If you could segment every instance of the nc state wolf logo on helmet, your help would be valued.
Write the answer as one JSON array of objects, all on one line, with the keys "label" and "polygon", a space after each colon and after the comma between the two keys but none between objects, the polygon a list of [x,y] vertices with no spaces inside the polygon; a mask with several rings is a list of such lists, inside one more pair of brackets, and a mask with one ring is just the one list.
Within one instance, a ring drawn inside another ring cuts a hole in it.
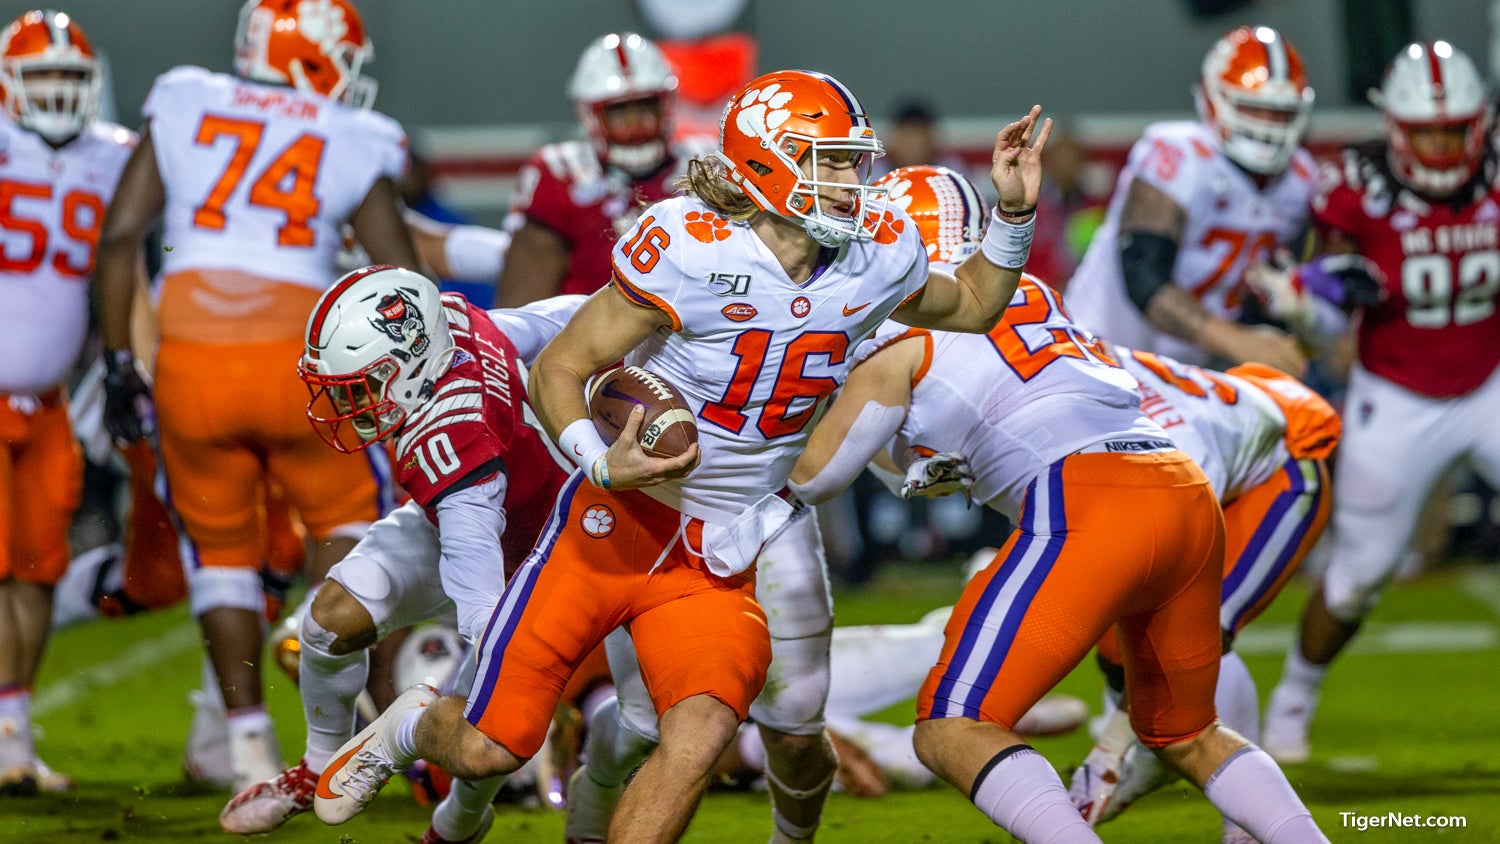
[{"label": "nc state wolf logo on helmet", "polygon": [[402,291],[398,290],[382,297],[376,306],[377,316],[370,319],[371,324],[387,334],[397,343],[406,348],[393,348],[391,352],[405,362],[426,352],[431,342],[417,306]]}]

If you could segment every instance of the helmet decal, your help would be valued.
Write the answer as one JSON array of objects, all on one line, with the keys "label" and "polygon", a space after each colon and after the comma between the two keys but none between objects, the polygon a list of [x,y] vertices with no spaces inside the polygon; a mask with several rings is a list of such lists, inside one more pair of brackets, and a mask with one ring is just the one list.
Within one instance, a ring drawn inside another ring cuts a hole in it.
[{"label": "helmet decal", "polygon": [[409,360],[411,355],[420,356],[426,352],[430,343],[421,315],[416,306],[403,290],[398,289],[393,293],[382,296],[376,307],[377,316],[370,317],[371,324],[388,335],[404,348],[391,350],[405,360]]}]

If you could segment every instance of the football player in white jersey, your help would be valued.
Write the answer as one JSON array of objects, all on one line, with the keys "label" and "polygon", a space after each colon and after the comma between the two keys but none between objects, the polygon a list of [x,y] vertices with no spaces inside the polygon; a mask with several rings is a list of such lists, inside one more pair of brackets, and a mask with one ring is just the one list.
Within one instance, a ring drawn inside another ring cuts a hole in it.
[{"label": "football player in white jersey", "polygon": [[[852,348],[891,314],[916,324],[985,332],[998,318],[1025,263],[1048,123],[1040,123],[1040,106],[998,133],[992,177],[1002,202],[985,249],[953,273],[931,273],[913,224],[865,184],[870,158],[881,149],[863,109],[848,88],[820,72],[782,71],[759,77],[726,108],[717,160],[698,160],[689,167],[690,195],[653,205],[615,247],[613,284],[591,297],[537,360],[531,383],[539,417],[581,469],[566,485],[542,542],[508,586],[481,645],[479,675],[468,700],[413,690],[344,749],[348,755],[320,781],[317,811],[326,820],[342,820],[361,810],[392,772],[422,756],[466,778],[513,770],[538,749],[563,681],[589,650],[617,626],[627,623],[660,719],[661,743],[623,793],[608,834],[612,842],[676,840],[685,828],[708,781],[708,772],[763,684],[771,651],[750,568],[764,542],[795,512],[783,485],[810,426],[845,373]],[[613,447],[602,442],[582,400],[586,377],[622,357],[671,381],[699,418],[699,443],[673,459],[650,458],[636,443],[641,414],[633,413]],[[807,838],[815,829],[833,760],[817,735],[811,764],[776,803],[777,840]]]},{"label": "football player in white jersey", "polygon": [[[419,261],[402,218],[393,179],[404,169],[405,136],[396,122],[367,108],[374,84],[362,71],[372,52],[358,13],[347,0],[248,0],[242,8],[235,44],[235,76],[183,65],[158,77],[142,109],[148,121],[105,219],[95,283],[107,360],[106,423],[119,440],[138,440],[150,429],[152,403],[168,493],[183,526],[191,606],[203,629],[229,712],[231,758],[239,788],[276,776],[283,766],[261,695],[260,516],[257,491],[269,479],[280,485],[315,544],[307,575],[314,583],[394,501],[391,473],[382,453],[347,455],[329,450],[307,424],[305,392],[291,364],[302,352],[302,331],[315,300],[339,276],[335,265],[346,220],[375,262],[417,268]],[[142,239],[160,217],[164,222],[158,346],[151,399],[130,355],[131,270],[140,259]]]},{"label": "football player in white jersey", "polygon": [[1260,361],[1299,377],[1307,365],[1293,338],[1269,327],[1239,325],[1245,269],[1304,232],[1315,169],[1310,155],[1298,145],[1314,98],[1296,50],[1273,28],[1244,26],[1236,29],[1217,42],[1204,60],[1196,101],[1203,121],[1153,123],[1131,150],[1102,225],[1065,290],[1067,305],[1077,322],[1113,342],[1144,351],[1164,353],[1188,363]]},{"label": "football player in white jersey", "polygon": [[32,743],[30,709],[32,689],[50,628],[54,589],[68,567],[68,529],[81,495],[82,460],[68,420],[65,380],[82,347],[88,328],[88,285],[102,218],[136,138],[127,129],[97,120],[101,74],[98,58],[78,23],[62,12],[35,10],[20,15],[0,33],[0,235],[0,284],[11,320],[0,346],[0,428],[3,432],[5,470],[0,482],[0,512],[5,540],[0,548],[0,793],[34,793],[40,786],[67,787],[66,778],[44,777]]},{"label": "football player in white jersey", "polygon": [[[1136,384],[1097,340],[1068,320],[1053,290],[1027,275],[999,324],[984,338],[886,325],[856,353],[856,367],[793,472],[793,488],[804,500],[821,501],[835,494],[875,457],[906,473],[905,488],[931,492],[963,486],[976,499],[1017,519],[1018,529],[986,569],[972,579],[946,628],[947,641],[920,694],[915,749],[923,763],[962,790],[992,820],[1023,840],[1098,841],[1073,806],[1052,768],[1017,733],[1022,718],[1052,685],[1073,667],[1118,617],[1130,676],[1131,718],[1158,756],[1202,788],[1214,804],[1271,841],[1325,841],[1270,759],[1214,718],[1213,679],[1217,672],[1220,638],[1214,618],[1224,548],[1222,523],[1208,480],[1141,410]],[[909,197],[934,255],[967,247],[979,194],[954,174],[918,172],[896,181],[892,197]],[[963,461],[953,475],[928,471],[941,461],[952,470],[954,457]],[[922,214],[929,189],[937,207]]]}]

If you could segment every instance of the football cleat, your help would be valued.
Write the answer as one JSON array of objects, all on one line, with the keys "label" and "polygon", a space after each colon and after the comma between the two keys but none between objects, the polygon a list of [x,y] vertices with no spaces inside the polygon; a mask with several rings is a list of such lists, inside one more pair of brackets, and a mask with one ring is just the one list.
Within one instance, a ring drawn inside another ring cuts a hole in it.
[{"label": "football cleat", "polygon": [[1123,759],[1096,745],[1082,763],[1073,773],[1069,790],[1070,800],[1091,827],[1099,823],[1113,797],[1120,778]]},{"label": "football cleat", "polygon": [[36,771],[33,766],[27,764],[12,767],[0,772],[0,796],[23,797],[36,796],[40,791],[40,786]]},{"label": "football cleat", "polygon": [[439,698],[438,691],[430,686],[419,684],[405,691],[377,718],[340,749],[318,780],[314,805],[319,818],[330,825],[341,824],[360,812],[369,804],[394,774],[404,770],[414,760],[395,757],[395,740],[401,721],[408,713],[425,708]]},{"label": "football cleat", "polygon": [[304,761],[300,761],[296,766],[285,769],[273,778],[253,785],[237,794],[222,810],[219,819],[224,832],[234,834],[247,834],[268,832],[278,827],[291,818],[312,808],[318,776],[308,769]]},{"label": "football cleat", "polygon": [[72,778],[51,768],[37,756],[32,757],[32,766],[35,772],[38,787],[40,791],[48,793],[66,793],[71,791],[75,788],[76,784]]},{"label": "football cleat", "polygon": [[1304,764],[1310,759],[1309,731],[1311,719],[1317,703],[1316,695],[1294,686],[1282,683],[1274,689],[1267,704],[1263,725],[1261,746],[1276,762],[1283,764]]},{"label": "football cleat", "polygon": [[450,839],[441,837],[436,831],[434,827],[430,825],[420,840],[418,844],[477,844],[485,838],[495,820],[494,812],[491,807],[485,807],[478,829],[471,835],[462,839]]}]

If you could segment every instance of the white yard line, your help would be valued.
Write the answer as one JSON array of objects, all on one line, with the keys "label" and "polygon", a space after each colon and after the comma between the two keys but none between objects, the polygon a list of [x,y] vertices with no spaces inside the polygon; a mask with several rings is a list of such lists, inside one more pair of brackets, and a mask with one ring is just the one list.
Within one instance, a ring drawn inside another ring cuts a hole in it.
[{"label": "white yard line", "polygon": [[[1383,624],[1373,623],[1365,626],[1350,646],[1350,653],[1365,654],[1463,652],[1485,651],[1500,648],[1500,629],[1488,622],[1412,622]],[[1282,654],[1292,644],[1294,625],[1263,625],[1251,624],[1240,633],[1236,640],[1235,650],[1246,655]]]},{"label": "white yard line", "polygon": [[200,632],[196,624],[186,623],[152,639],[136,643],[115,659],[83,668],[62,679],[48,683],[38,690],[33,700],[31,710],[34,719],[78,703],[93,690],[115,684],[126,678],[152,668],[185,652],[201,647]]}]

